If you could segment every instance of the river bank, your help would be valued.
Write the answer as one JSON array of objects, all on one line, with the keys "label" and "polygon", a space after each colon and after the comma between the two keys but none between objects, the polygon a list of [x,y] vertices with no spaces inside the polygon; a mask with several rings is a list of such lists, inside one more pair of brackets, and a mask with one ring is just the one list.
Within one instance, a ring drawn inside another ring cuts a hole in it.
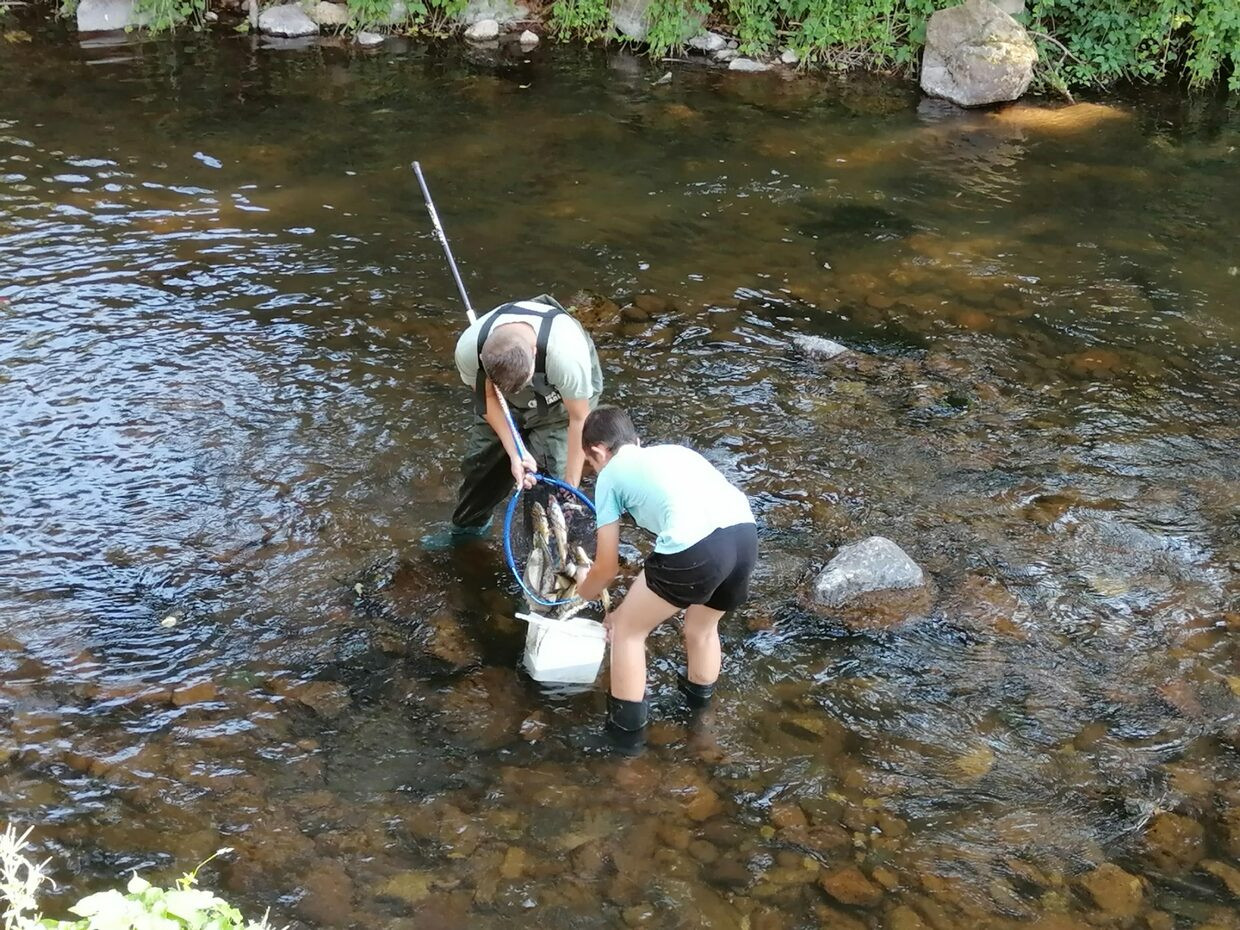
[{"label": "river bank", "polygon": [[[914,78],[923,70],[923,48],[934,41],[933,15],[954,4],[929,0],[853,0],[842,3],[785,0],[763,5],[711,5],[703,0],[418,0],[306,0],[282,5],[246,0],[71,0],[54,11],[75,21],[82,32],[135,28],[162,31],[187,26],[261,31],[287,37],[321,33],[353,36],[364,48],[380,45],[383,35],[461,35],[474,42],[492,42],[510,33],[528,49],[547,39],[619,43],[647,52],[655,60],[670,54],[698,54],[734,70],[759,71],[789,67],[840,72],[859,70]],[[1171,81],[1198,91],[1240,90],[1240,26],[1226,0],[1195,0],[1186,7],[1167,3],[1152,11],[1119,9],[1104,0],[1092,0],[1068,6],[1049,0],[986,0],[987,16],[1014,17],[1012,28],[1028,38],[1029,51],[1039,61],[1032,77],[1035,90],[1061,95],[1116,87],[1120,83]],[[991,32],[968,40],[977,65],[952,64],[945,72],[960,75],[993,59],[1009,40]]]}]

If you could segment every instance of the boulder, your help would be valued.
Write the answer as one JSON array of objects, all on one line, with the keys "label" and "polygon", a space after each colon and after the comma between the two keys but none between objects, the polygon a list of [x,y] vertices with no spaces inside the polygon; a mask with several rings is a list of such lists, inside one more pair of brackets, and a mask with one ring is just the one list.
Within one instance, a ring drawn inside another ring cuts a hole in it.
[{"label": "boulder", "polygon": [[714,53],[727,47],[727,40],[722,36],[716,33],[707,31],[689,38],[686,43],[689,48],[707,53]]},{"label": "boulder", "polygon": [[291,38],[310,36],[319,34],[319,27],[302,9],[298,4],[289,3],[267,8],[259,14],[259,31],[268,35]]},{"label": "boulder", "polygon": [[531,18],[529,11],[524,5],[516,0],[470,0],[456,18],[458,23],[469,26],[487,20],[492,20],[503,26],[525,21]]},{"label": "boulder", "polygon": [[380,45],[385,41],[385,37],[380,34],[371,32],[361,31],[356,34],[356,40],[359,45],[365,47],[372,47]]},{"label": "boulder", "polygon": [[990,0],[967,0],[964,4],[935,12],[928,21],[921,73],[921,88],[931,96],[944,98],[962,107],[980,106],[1017,99],[1029,88],[1038,51],[1025,29]]},{"label": "boulder", "polygon": [[785,48],[781,53],[780,60],[783,64],[791,66],[799,63],[799,56],[793,49]]},{"label": "boulder", "polygon": [[770,70],[770,65],[762,62],[746,58],[741,57],[733,59],[729,63],[729,70],[733,71],[750,72],[764,72]]},{"label": "boulder", "polygon": [[844,607],[860,596],[874,592],[916,589],[925,585],[925,576],[921,568],[897,545],[885,537],[875,536],[842,548],[813,583],[813,601],[820,606],[834,608]]},{"label": "boulder", "polygon": [[500,30],[499,23],[493,19],[484,19],[469,26],[465,31],[464,35],[467,40],[475,42],[481,42],[492,41],[498,38]]},{"label": "boulder", "polygon": [[825,338],[806,334],[798,334],[793,336],[792,341],[793,346],[804,354],[812,358],[822,360],[829,360],[848,351],[846,346]]},{"label": "boulder", "polygon": [[349,14],[347,6],[342,3],[336,3],[329,0],[321,0],[307,11],[311,20],[319,26],[338,27],[347,25],[349,21]]},{"label": "boulder", "polygon": [[539,36],[535,33],[529,30],[524,30],[519,37],[519,44],[524,48],[532,48],[538,45],[540,41]]},{"label": "boulder", "polygon": [[[613,0],[611,7],[611,15],[612,25],[622,38],[637,42],[645,41],[649,28],[649,10],[655,0]],[[699,35],[703,30],[705,18],[702,14],[682,10],[681,33],[681,41],[687,42],[690,38]]]},{"label": "boulder", "polygon": [[146,23],[146,17],[136,16],[134,9],[134,0],[81,0],[76,11],[76,23],[79,31],[87,32],[120,30],[130,26],[140,26]]}]

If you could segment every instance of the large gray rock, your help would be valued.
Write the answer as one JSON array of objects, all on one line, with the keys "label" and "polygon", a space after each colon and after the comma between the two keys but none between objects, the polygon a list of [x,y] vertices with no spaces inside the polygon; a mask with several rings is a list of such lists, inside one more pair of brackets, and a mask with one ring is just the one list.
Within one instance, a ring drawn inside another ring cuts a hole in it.
[{"label": "large gray rock", "polygon": [[875,536],[841,548],[815,581],[813,588],[813,599],[820,607],[843,608],[860,596],[876,592],[905,590],[919,588],[925,584],[925,577],[921,568],[897,545],[885,537]]},{"label": "large gray rock", "polygon": [[715,52],[726,48],[728,42],[723,36],[716,33],[709,31],[690,37],[685,44],[690,48],[707,53]]},{"label": "large gray rock", "polygon": [[500,30],[499,23],[492,19],[484,19],[469,26],[465,31],[464,35],[467,40],[477,42],[493,41],[499,36]]},{"label": "large gray rock", "polygon": [[847,347],[835,341],[822,337],[805,334],[797,334],[792,337],[792,344],[804,354],[812,358],[823,360],[829,360],[848,351]]},{"label": "large gray rock", "polygon": [[528,21],[531,17],[528,8],[516,0],[470,0],[456,18],[459,23],[468,26],[487,20],[494,20],[503,27],[518,22]]},{"label": "large gray rock", "polygon": [[921,87],[928,95],[945,98],[960,106],[973,107],[1017,99],[1029,88],[1038,51],[1025,29],[990,0],[967,0],[964,4],[935,12],[929,19],[921,71]]},{"label": "large gray rock", "polygon": [[339,27],[347,25],[349,21],[349,12],[347,6],[342,3],[330,2],[330,0],[319,0],[319,2],[310,8],[308,14],[312,21],[320,26]]},{"label": "large gray rock", "polygon": [[[613,0],[611,7],[611,17],[613,26],[620,36],[636,42],[645,42],[649,29],[649,10],[655,0]],[[703,32],[705,17],[701,14],[682,10],[681,41],[686,42]]]},{"label": "large gray rock", "polygon": [[265,34],[289,38],[295,38],[319,34],[319,26],[296,4],[284,4],[262,10],[259,16],[259,31]]},{"label": "large gray rock", "polygon": [[87,32],[120,30],[130,26],[144,26],[148,18],[134,14],[134,0],[81,0],[76,11],[77,30]]}]

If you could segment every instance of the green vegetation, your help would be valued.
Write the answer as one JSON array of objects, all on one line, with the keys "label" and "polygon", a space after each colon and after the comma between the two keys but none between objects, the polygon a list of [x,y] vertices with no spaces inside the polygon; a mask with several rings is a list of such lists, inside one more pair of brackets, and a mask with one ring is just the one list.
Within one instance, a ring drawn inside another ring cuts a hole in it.
[{"label": "green vegetation", "polygon": [[136,20],[152,31],[159,32],[168,30],[184,24],[200,27],[204,21],[210,0],[135,0],[134,10]]},{"label": "green vegetation", "polygon": [[415,27],[418,31],[437,33],[444,31],[451,19],[464,8],[466,0],[402,0],[399,4],[392,0],[346,0],[351,24],[356,28],[391,26]]},{"label": "green vegetation", "polygon": [[[1052,87],[1109,86],[1128,80],[1151,81],[1184,76],[1193,88],[1203,88],[1225,79],[1232,90],[1240,90],[1240,4],[1234,0],[1029,0],[1029,9],[1020,16],[1042,47],[1044,85]],[[936,9],[954,4],[955,0],[716,0],[711,12],[712,23],[737,37],[743,52],[755,54],[786,46],[797,52],[802,61],[837,68],[915,71],[928,17]],[[706,11],[702,0],[655,0],[649,11],[649,46],[653,55],[663,55],[681,45],[685,20]],[[607,29],[607,0],[555,0],[551,6],[552,21],[559,34],[590,40],[603,36]]]},{"label": "green vegetation", "polygon": [[46,863],[35,863],[26,857],[28,830],[20,837],[10,824],[0,836],[0,924],[4,930],[162,930],[271,930],[265,917],[260,921],[247,921],[237,909],[209,892],[195,888],[197,873],[205,862],[179,879],[175,888],[157,888],[135,874],[127,883],[126,894],[114,889],[87,896],[68,909],[77,920],[57,920],[40,916],[37,899],[39,889],[48,879],[44,870]]}]

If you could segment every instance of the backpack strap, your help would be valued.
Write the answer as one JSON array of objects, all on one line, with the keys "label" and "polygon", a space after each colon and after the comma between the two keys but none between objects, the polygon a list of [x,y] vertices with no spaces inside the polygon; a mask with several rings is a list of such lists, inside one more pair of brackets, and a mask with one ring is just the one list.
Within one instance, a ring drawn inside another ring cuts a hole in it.
[{"label": "backpack strap", "polygon": [[561,401],[559,393],[548,383],[546,375],[546,356],[552,324],[557,316],[568,313],[554,299],[541,297],[529,302],[545,304],[548,308],[545,312],[530,309],[517,303],[504,304],[488,313],[479,332],[476,349],[478,358],[475,386],[475,410],[481,417],[486,415],[486,392],[485,388],[487,377],[481,358],[482,351],[496,321],[500,315],[526,316],[539,318],[537,330],[534,373],[530,385],[535,397],[535,405],[539,414],[544,414],[550,405]]}]

